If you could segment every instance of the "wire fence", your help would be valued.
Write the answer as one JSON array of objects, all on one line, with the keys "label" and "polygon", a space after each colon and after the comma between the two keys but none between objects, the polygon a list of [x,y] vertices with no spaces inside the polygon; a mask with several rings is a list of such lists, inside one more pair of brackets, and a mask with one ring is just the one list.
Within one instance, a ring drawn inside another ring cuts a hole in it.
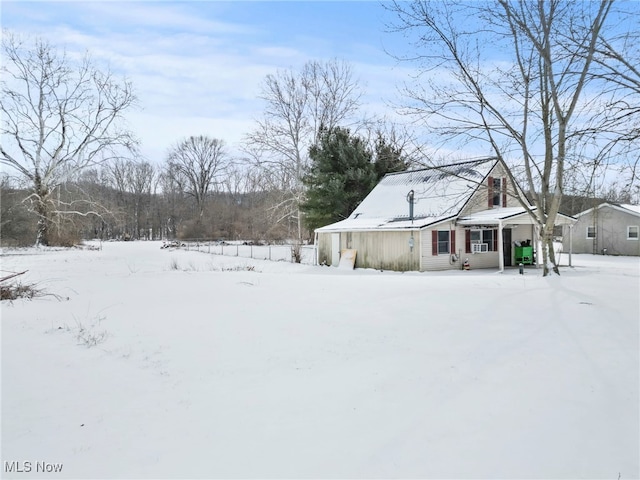
[{"label": "wire fence", "polygon": [[191,239],[178,242],[169,242],[166,247],[175,247],[182,248],[188,251],[196,251],[216,255],[221,255],[272,261],[281,261],[306,264],[315,266],[317,262],[316,245],[294,245],[290,244],[276,245],[265,245],[255,244],[248,242],[225,242],[206,240]]}]

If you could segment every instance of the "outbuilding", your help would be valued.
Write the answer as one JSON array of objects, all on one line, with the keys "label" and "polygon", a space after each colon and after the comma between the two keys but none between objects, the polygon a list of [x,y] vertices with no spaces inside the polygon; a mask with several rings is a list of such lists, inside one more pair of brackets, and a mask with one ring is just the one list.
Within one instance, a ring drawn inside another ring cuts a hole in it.
[{"label": "outbuilding", "polygon": [[[571,241],[568,235],[563,235],[564,250],[571,248],[574,253],[584,253],[618,255],[640,256],[640,205],[609,203],[605,202],[593,208],[588,209],[576,215],[577,220],[572,229]],[[563,232],[567,231],[566,227]]]}]

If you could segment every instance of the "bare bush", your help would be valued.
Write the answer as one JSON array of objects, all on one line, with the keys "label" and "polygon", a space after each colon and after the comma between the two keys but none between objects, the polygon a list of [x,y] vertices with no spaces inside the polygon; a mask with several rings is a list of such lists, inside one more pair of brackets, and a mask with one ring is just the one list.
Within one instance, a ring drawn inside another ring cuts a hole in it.
[{"label": "bare bush", "polygon": [[0,285],[0,301],[12,301],[20,298],[31,299],[47,295],[44,291],[36,287],[35,284],[23,284],[19,282],[15,282],[7,285]]},{"label": "bare bush", "polygon": [[95,319],[95,322],[88,327],[76,320],[75,336],[80,345],[84,345],[90,348],[98,345],[104,342],[108,337],[108,332],[105,330],[96,330],[96,327],[106,318],[101,316]]}]

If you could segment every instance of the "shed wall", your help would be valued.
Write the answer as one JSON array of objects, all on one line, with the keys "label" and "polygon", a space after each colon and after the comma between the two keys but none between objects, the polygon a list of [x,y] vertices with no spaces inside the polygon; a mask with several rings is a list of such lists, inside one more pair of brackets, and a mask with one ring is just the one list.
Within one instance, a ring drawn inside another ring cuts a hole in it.
[{"label": "shed wall", "polygon": [[[369,268],[399,271],[418,271],[420,267],[420,257],[419,253],[420,237],[419,231],[344,231],[339,233],[340,237],[340,250],[349,249],[357,250],[355,268]],[[318,233],[318,254],[319,264],[331,265],[332,252],[331,239],[332,233]],[[413,232],[414,246],[412,251],[409,242]]]},{"label": "shed wall", "polygon": [[332,257],[332,248],[331,237],[332,233],[318,233],[317,239],[318,245],[317,244],[318,252],[318,265],[331,265]]},{"label": "shed wall", "polygon": [[[419,247],[420,240],[418,231],[369,231],[367,232],[342,232],[340,240],[341,249],[353,249],[357,250],[356,263],[356,268],[369,268],[399,271],[416,271],[420,269]],[[414,248],[410,248],[409,241],[413,234],[414,240]]]}]

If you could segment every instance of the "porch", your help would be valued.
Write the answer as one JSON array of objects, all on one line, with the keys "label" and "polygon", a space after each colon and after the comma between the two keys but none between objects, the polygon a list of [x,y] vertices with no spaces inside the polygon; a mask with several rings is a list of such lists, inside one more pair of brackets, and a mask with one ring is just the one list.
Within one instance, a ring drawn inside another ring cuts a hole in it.
[{"label": "porch", "polygon": [[[541,244],[539,237],[539,229],[531,214],[521,207],[500,208],[476,212],[460,218],[456,224],[467,230],[492,228],[497,230],[497,240],[498,265],[499,271],[503,271],[507,267],[519,266],[520,262],[524,265],[538,266],[542,265]],[[565,225],[571,226],[577,221],[572,217],[559,213],[555,223],[556,226]],[[571,267],[571,249],[569,255],[569,264]],[[569,228],[570,237],[573,229]]]}]

